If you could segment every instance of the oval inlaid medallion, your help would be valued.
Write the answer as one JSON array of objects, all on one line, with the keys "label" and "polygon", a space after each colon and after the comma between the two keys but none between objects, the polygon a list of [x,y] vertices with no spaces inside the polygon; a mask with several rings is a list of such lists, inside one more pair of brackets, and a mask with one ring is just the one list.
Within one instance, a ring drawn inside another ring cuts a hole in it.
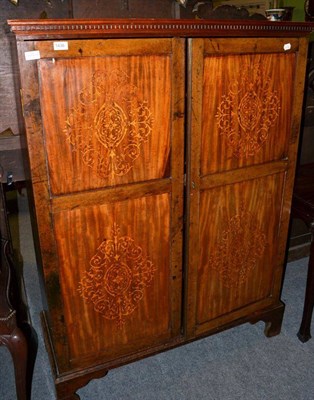
[{"label": "oval inlaid medallion", "polygon": [[95,311],[99,313],[105,318],[109,320],[115,320],[118,327],[122,327],[126,320],[126,318],[132,314],[145,294],[145,288],[151,284],[156,270],[151,261],[144,255],[141,247],[135,244],[134,240],[127,236],[121,236],[119,227],[115,224],[112,229],[112,238],[104,241],[99,246],[95,255],[91,258],[89,268],[85,273],[78,285],[78,290],[84,300],[92,304]]},{"label": "oval inlaid medallion", "polygon": [[147,142],[152,132],[153,124],[153,117],[147,101],[143,99],[138,88],[130,83],[130,77],[121,70],[114,70],[107,73],[103,71],[96,71],[91,78],[91,83],[80,91],[75,102],[66,118],[64,132],[73,150],[78,152],[84,165],[90,168],[101,178],[124,176],[134,167],[134,163],[140,157],[142,145]]},{"label": "oval inlaid medallion", "polygon": [[230,83],[227,94],[223,94],[222,99],[217,109],[216,119],[219,135],[226,140],[227,146],[231,149],[233,157],[240,158],[247,158],[256,155],[269,138],[270,132],[270,128],[275,126],[276,121],[278,120],[280,109],[280,99],[278,93],[270,87],[271,79],[264,70],[263,65],[259,62],[252,62],[252,64],[245,64],[242,69],[239,78]]},{"label": "oval inlaid medallion", "polygon": [[224,286],[228,288],[237,288],[246,282],[251,271],[255,269],[264,253],[266,246],[266,235],[261,229],[256,218],[252,213],[242,210],[240,213],[231,217],[227,224],[227,228],[222,231],[215,247],[215,251],[208,260],[209,267],[217,272]]}]

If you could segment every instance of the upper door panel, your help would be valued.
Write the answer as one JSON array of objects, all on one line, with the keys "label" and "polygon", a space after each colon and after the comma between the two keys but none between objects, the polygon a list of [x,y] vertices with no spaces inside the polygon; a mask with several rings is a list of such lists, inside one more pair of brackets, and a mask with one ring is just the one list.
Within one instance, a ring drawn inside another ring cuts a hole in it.
[{"label": "upper door panel", "polygon": [[211,41],[205,42],[203,73],[202,135],[201,176],[282,159],[286,157],[288,148],[293,100],[295,61],[296,57],[293,44],[288,53],[283,51],[283,42],[271,44],[269,39],[264,39],[269,46],[260,49],[240,40],[230,40],[235,45],[231,48],[232,43],[222,52],[218,42],[214,47]]},{"label": "upper door panel", "polygon": [[67,51],[52,50],[57,42],[35,43],[42,56],[38,64],[40,84],[40,96],[51,193],[56,195],[104,187],[164,178],[169,176],[171,121],[171,40],[149,40],[153,44],[149,49],[147,41],[127,40],[87,41],[69,41]]}]

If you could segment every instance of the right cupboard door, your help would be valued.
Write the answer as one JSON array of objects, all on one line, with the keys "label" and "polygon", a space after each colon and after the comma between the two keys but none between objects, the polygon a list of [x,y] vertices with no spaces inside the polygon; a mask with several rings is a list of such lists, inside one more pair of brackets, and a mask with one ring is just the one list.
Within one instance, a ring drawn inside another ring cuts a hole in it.
[{"label": "right cupboard door", "polygon": [[306,42],[298,39],[282,39],[260,38],[236,39],[190,39],[189,44],[190,65],[189,76],[189,106],[190,112],[188,138],[187,204],[188,216],[187,241],[188,245],[187,280],[186,330],[189,337],[197,336],[219,329],[236,321],[247,319],[261,310],[273,308],[280,304],[279,300],[295,165],[304,82],[303,78],[306,58]]}]

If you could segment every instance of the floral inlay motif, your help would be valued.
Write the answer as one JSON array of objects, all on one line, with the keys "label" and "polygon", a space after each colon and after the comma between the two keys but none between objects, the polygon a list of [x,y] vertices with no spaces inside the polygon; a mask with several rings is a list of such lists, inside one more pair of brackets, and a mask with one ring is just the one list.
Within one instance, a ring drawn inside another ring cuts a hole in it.
[{"label": "floral inlay motif", "polygon": [[246,63],[240,74],[240,77],[229,85],[228,93],[222,96],[222,100],[217,109],[216,118],[220,135],[224,136],[228,145],[232,150],[232,154],[238,158],[246,158],[255,155],[260,149],[269,137],[269,130],[275,123],[278,118],[280,109],[280,100],[278,94],[271,86],[271,77],[267,75],[261,63],[256,62],[251,65]]},{"label": "floral inlay motif", "polygon": [[98,248],[95,255],[90,259],[90,267],[79,283],[78,291],[86,301],[92,303],[95,311],[99,313],[108,320],[115,320],[117,325],[121,328],[124,324],[128,316],[137,308],[138,304],[143,297],[145,288],[151,284],[156,270],[152,263],[143,252],[141,247],[135,244],[134,240],[127,236],[121,236],[119,228],[115,223],[112,229],[112,238],[103,241]]},{"label": "floral inlay motif", "polygon": [[228,222],[227,227],[222,233],[215,247],[217,251],[208,259],[209,267],[218,272],[224,286],[228,288],[236,288],[243,284],[247,280],[249,273],[253,270],[264,253],[266,246],[266,235],[262,232],[254,215],[248,212],[241,211],[240,214],[233,216]]},{"label": "floral inlay motif", "polygon": [[152,131],[153,117],[147,101],[143,100],[138,88],[130,83],[130,77],[121,70],[115,70],[107,73],[102,71],[96,71],[92,77],[89,86],[82,89],[79,93],[76,106],[72,108],[67,116],[64,131],[74,151],[78,151],[81,155],[83,163],[96,172],[98,176],[105,178],[112,176],[122,176],[128,173],[141,153],[141,147],[149,138]]}]

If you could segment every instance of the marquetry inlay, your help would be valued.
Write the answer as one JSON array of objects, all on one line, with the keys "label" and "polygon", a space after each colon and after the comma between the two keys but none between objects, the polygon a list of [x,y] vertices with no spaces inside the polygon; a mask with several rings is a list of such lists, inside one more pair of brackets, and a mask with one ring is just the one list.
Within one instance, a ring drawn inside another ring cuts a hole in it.
[{"label": "marquetry inlay", "polygon": [[[143,100],[138,88],[130,83],[130,77],[121,70],[115,70],[108,73],[104,71],[95,72],[89,85],[83,88],[79,93],[76,106],[72,108],[67,117],[64,130],[68,141],[74,151],[79,152],[82,162],[102,178],[106,178],[110,176],[122,176],[128,173],[133,167],[136,160],[140,157],[141,147],[149,138],[152,132],[153,118],[147,101]],[[86,114],[92,117],[86,119]]]},{"label": "marquetry inlay", "polygon": [[250,273],[256,266],[259,260],[264,253],[266,246],[266,235],[260,228],[255,216],[249,212],[242,210],[240,213],[234,216],[228,221],[227,228],[222,231],[215,247],[215,251],[208,261],[209,267],[217,272],[224,286],[228,288],[236,288],[246,282]]},{"label": "marquetry inlay", "polygon": [[247,158],[256,154],[263,146],[269,138],[269,129],[274,126],[278,118],[280,109],[280,101],[278,93],[271,88],[271,82],[272,78],[265,72],[263,66],[259,61],[252,64],[246,64],[241,71],[239,77],[235,81],[230,83],[228,92],[222,96],[222,100],[217,108],[216,119],[220,135],[226,140],[228,146],[232,151],[233,156],[240,158]]},{"label": "marquetry inlay", "polygon": [[87,302],[92,303],[94,310],[99,313],[105,318],[109,320],[114,320],[119,328],[123,326],[127,317],[134,312],[144,295],[145,289],[152,283],[156,269],[140,246],[136,244],[132,238],[128,236],[121,236],[120,229],[115,223],[112,229],[112,238],[103,241],[98,248],[95,255],[91,258],[89,268],[79,283],[78,290],[81,295]]}]

